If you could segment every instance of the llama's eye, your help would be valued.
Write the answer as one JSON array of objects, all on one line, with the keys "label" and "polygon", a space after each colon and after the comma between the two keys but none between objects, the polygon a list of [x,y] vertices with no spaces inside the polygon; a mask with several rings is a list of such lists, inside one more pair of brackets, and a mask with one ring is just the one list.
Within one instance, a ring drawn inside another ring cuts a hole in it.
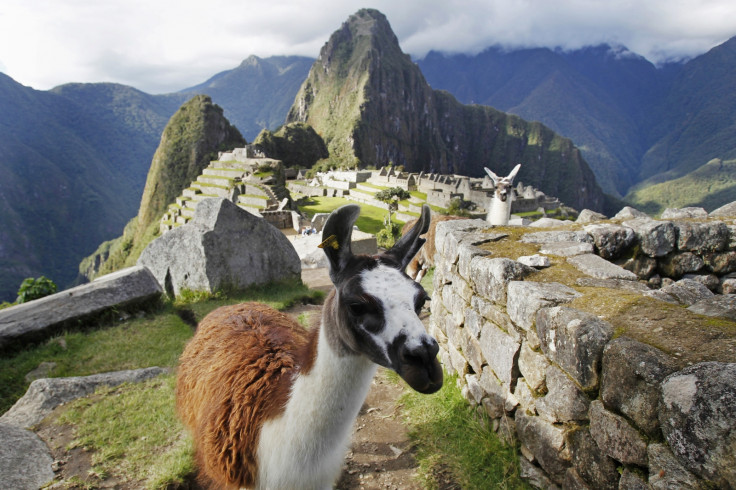
[{"label": "llama's eye", "polygon": [[361,302],[348,303],[348,308],[351,314],[357,317],[365,315],[369,310],[368,304]]}]

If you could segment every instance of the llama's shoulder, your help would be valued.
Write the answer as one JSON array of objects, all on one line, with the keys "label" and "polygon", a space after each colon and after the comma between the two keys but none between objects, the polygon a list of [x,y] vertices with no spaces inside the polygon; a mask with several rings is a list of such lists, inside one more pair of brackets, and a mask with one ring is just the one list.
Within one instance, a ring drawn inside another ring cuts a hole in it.
[{"label": "llama's shoulder", "polygon": [[287,315],[257,302],[220,307],[205,317],[181,356],[177,386],[177,406],[184,423],[199,437],[198,457],[200,465],[211,469],[205,473],[224,476],[220,484],[249,486],[253,482],[255,467],[255,453],[262,422],[280,414],[285,407],[294,376],[305,361],[304,351],[309,342],[309,332]]}]

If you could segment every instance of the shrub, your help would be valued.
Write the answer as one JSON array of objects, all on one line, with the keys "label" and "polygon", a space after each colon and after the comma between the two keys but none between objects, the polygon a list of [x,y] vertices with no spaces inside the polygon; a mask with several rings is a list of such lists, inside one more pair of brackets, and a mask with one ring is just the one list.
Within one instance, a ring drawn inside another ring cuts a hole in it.
[{"label": "shrub", "polygon": [[44,297],[57,292],[57,287],[55,283],[44,276],[35,279],[31,278],[26,278],[22,283],[18,291],[17,303],[23,303]]},{"label": "shrub", "polygon": [[376,236],[377,245],[387,249],[392,247],[396,241],[401,235],[401,227],[398,223],[392,222],[394,223],[387,223],[383,229],[379,230]]}]

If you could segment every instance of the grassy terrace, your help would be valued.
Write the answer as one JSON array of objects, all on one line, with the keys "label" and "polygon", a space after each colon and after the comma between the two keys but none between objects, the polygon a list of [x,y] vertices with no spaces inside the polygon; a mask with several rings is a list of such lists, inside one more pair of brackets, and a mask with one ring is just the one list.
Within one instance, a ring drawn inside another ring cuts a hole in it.
[{"label": "grassy terrace", "polygon": [[[360,230],[368,233],[375,234],[383,228],[383,221],[388,212],[386,210],[370,205],[359,203],[353,203],[360,206],[361,212],[356,224]],[[311,197],[307,205],[300,206],[300,209],[306,213],[310,218],[318,213],[328,213],[339,207],[351,202],[343,198],[331,197]],[[403,224],[403,222],[395,220],[397,222]]]}]

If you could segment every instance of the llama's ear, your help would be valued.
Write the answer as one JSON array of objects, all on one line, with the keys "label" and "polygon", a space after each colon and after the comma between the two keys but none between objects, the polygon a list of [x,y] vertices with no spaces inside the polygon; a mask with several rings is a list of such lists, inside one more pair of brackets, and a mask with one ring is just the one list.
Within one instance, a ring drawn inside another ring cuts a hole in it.
[{"label": "llama's ear", "polygon": [[484,167],[485,170],[488,175],[491,179],[493,182],[495,186],[497,183],[500,179],[496,174],[486,167]]},{"label": "llama's ear", "polygon": [[328,259],[331,278],[334,284],[339,274],[344,268],[352,256],[351,245],[351,239],[353,226],[360,213],[360,206],[352,204],[343,206],[333,211],[327,219],[324,225],[322,234],[323,242],[318,246],[323,249]]},{"label": "llama's ear", "polygon": [[508,182],[512,182],[517,174],[520,168],[521,164],[517,164],[512,170],[510,174],[509,174],[507,178],[510,181]]},{"label": "llama's ear", "polygon": [[383,254],[389,256],[401,265],[401,270],[405,269],[425,242],[426,240],[419,237],[428,231],[431,219],[430,207],[425,203],[422,208],[421,215],[415,225],[390,249]]}]

